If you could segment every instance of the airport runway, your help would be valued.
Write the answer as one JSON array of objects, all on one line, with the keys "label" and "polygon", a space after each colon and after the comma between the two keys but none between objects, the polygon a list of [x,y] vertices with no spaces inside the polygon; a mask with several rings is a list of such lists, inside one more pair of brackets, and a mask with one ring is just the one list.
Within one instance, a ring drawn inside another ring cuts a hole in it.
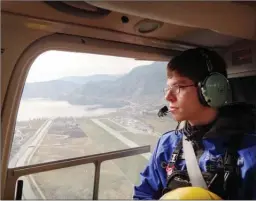
[{"label": "airport runway", "polygon": [[[52,123],[55,119],[50,119],[45,122],[37,131],[27,142],[23,144],[18,152],[12,159],[9,164],[9,168],[18,167],[29,165],[29,163],[36,150],[37,150],[45,136]],[[31,187],[30,183],[31,181],[36,189],[37,187],[38,193],[43,197],[41,198],[46,199],[38,187],[32,175],[28,175],[21,178],[19,178],[23,180],[23,199],[38,199]],[[27,176],[28,178],[29,176],[30,182],[29,183]]]}]

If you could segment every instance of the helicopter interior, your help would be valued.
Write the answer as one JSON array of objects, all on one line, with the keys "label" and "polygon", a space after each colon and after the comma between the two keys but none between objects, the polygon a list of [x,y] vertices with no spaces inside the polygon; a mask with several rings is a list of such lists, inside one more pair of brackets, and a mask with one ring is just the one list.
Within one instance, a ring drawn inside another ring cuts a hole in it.
[{"label": "helicopter interior", "polygon": [[92,193],[92,199],[98,199],[101,162],[129,156],[150,153],[150,146],[137,147],[87,156],[83,156],[12,168],[8,167],[14,134],[17,115],[27,76],[33,63],[39,55],[50,50],[86,53],[132,58],[138,61],[147,60],[161,62],[167,62],[174,56],[187,49],[198,47],[205,47],[215,50],[224,57],[228,67],[228,76],[232,89],[232,101],[240,101],[256,104],[256,95],[255,91],[256,83],[256,2],[243,1],[211,2],[145,2],[141,1],[137,2],[129,1],[118,2],[98,1],[40,1],[30,2],[12,1],[1,1],[1,101],[1,199],[22,199],[22,182],[19,178],[26,175],[91,163],[95,165]]}]

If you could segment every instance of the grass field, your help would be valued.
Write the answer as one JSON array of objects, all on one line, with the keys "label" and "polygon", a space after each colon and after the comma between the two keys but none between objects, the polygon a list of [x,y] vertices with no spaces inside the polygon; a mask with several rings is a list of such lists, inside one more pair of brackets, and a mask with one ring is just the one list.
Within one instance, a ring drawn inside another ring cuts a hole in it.
[{"label": "grass field", "polygon": [[[77,118],[76,123],[83,132],[85,136],[75,137],[65,135],[65,132],[51,133],[47,134],[38,150],[35,153],[30,164],[35,164],[44,162],[88,155],[130,148],[127,144],[121,141],[96,124],[88,117],[86,118]],[[94,166],[91,164],[79,166],[41,173],[33,175],[39,187],[47,199],[92,199],[94,171]],[[147,145],[151,145],[151,152],[152,152],[161,134],[176,127],[176,123],[169,118],[163,119],[159,119],[151,115],[137,115],[135,116],[125,113],[118,112],[98,118],[100,122],[112,129],[119,135],[124,137],[140,146]],[[143,155],[137,155],[129,157],[103,162],[101,168],[100,184],[99,199],[131,199],[133,192],[133,186],[139,183],[139,174],[145,167],[148,161]],[[136,122],[127,128],[127,121]],[[144,131],[145,128],[153,128],[149,131]],[[143,125],[142,127],[137,125]]]}]

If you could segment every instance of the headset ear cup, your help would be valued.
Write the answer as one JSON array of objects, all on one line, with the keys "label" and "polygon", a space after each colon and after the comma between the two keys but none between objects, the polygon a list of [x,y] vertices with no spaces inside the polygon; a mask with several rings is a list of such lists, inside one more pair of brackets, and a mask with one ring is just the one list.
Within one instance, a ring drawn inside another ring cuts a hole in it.
[{"label": "headset ear cup", "polygon": [[200,102],[203,106],[208,106],[209,108],[209,106],[204,97],[202,93],[201,85],[202,86],[200,83],[197,88],[198,97]]},{"label": "headset ear cup", "polygon": [[214,108],[218,108],[224,105],[228,100],[228,95],[229,85],[228,81],[224,75],[217,73],[213,73],[208,77],[206,78],[201,89],[201,95],[202,95],[204,100],[205,100],[209,106]]}]

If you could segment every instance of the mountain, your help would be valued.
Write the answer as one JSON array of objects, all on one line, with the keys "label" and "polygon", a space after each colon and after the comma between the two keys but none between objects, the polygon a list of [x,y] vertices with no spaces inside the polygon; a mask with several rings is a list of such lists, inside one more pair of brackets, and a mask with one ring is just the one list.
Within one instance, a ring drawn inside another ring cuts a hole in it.
[{"label": "mountain", "polygon": [[57,99],[61,96],[64,96],[70,93],[76,89],[79,85],[75,83],[66,81],[58,80],[51,80],[53,81],[42,82],[26,83],[23,91],[22,98],[26,99],[27,98],[42,98]]},{"label": "mountain", "polygon": [[25,88],[24,86],[23,94],[22,98],[45,98],[56,99],[60,99],[70,93],[83,84],[85,84],[89,82],[96,82],[105,81],[116,80],[121,75],[111,75],[97,74],[99,75],[85,76],[74,76],[64,77],[60,79],[50,81],[42,82],[26,83]]},{"label": "mountain", "polygon": [[142,66],[135,68],[129,73],[118,79],[113,81],[104,81],[95,83],[91,82],[81,86],[63,98],[67,100],[73,104],[100,104],[107,107],[117,107],[126,105],[130,102],[138,102],[138,103],[159,101],[163,96],[163,88],[166,82],[166,63],[160,62],[156,62],[150,65]]},{"label": "mountain", "polygon": [[64,77],[59,80],[72,82],[78,84],[85,84],[89,82],[93,82],[106,81],[113,81],[119,78],[120,77],[121,77],[120,75],[116,75],[100,74],[96,74],[98,75],[86,76],[74,76]]},{"label": "mountain", "polygon": [[156,62],[152,64],[135,68],[128,73],[122,76],[100,75],[81,77],[66,77],[58,80],[36,83],[26,83],[23,94],[23,98],[46,98],[69,101],[71,104],[88,105],[94,105],[99,104],[105,107],[121,107],[132,103],[147,104],[147,103],[156,104],[163,100],[163,88],[166,82],[166,63],[162,62]]}]

